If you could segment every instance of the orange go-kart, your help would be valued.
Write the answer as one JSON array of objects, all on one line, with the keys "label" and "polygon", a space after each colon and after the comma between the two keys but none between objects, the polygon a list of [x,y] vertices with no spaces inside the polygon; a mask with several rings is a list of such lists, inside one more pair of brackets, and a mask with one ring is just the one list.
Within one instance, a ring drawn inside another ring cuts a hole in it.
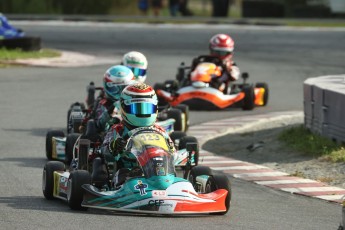
[{"label": "orange go-kart", "polygon": [[197,110],[213,110],[224,109],[230,107],[242,107],[243,110],[252,110],[256,106],[264,106],[268,103],[269,91],[267,83],[262,83],[250,84],[246,82],[249,76],[248,73],[242,73],[243,83],[229,84],[220,84],[218,80],[222,74],[222,67],[221,62],[218,58],[207,56],[199,56],[199,63],[195,64],[195,67],[186,67],[182,62],[175,80],[168,80],[163,83],[156,83],[154,87],[158,96],[160,105],[169,104],[173,106],[184,104],[188,105],[190,109]]}]

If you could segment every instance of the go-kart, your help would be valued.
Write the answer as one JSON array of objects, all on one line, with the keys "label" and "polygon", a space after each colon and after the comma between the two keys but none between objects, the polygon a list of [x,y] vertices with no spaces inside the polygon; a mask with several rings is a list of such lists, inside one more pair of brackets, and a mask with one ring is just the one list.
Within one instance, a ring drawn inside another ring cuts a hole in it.
[{"label": "go-kart", "polygon": [[10,24],[5,16],[0,13],[0,39],[4,39],[17,38],[24,37],[25,35],[25,33],[20,29],[18,29],[16,28],[11,25]]},{"label": "go-kart", "polygon": [[48,199],[58,198],[66,201],[71,209],[84,210],[91,208],[140,213],[173,215],[190,214],[204,214],[211,213],[224,215],[229,211],[231,198],[231,185],[227,176],[222,174],[214,174],[209,167],[201,166],[191,166],[192,153],[197,150],[197,144],[188,142],[187,147],[189,158],[184,177],[178,177],[175,169],[174,162],[176,153],[160,132],[153,128],[138,128],[133,130],[124,150],[133,154],[136,164],[132,169],[122,168],[112,177],[106,176],[102,186],[94,184],[89,171],[80,168],[70,171],[66,170],[64,163],[57,161],[50,161],[44,166],[42,186],[44,196]]},{"label": "go-kart", "polygon": [[[99,102],[101,98],[104,98],[104,94],[103,87],[96,87],[94,82],[90,82],[87,88],[86,106],[83,102],[76,102],[71,105],[67,113],[67,133],[79,132],[79,127],[86,116],[89,119],[93,119],[95,115],[92,112],[94,108]],[[189,125],[189,109],[187,105],[182,104],[175,107],[167,106],[158,106],[158,113],[157,120],[159,125],[164,128],[167,132],[180,131],[187,132]],[[100,92],[96,97],[96,91]]]},{"label": "go-kart", "polygon": [[169,104],[172,106],[176,106],[182,104],[188,105],[190,109],[197,110],[215,110],[224,109],[230,107],[242,107],[243,110],[251,110],[255,108],[255,106],[265,106],[268,101],[269,91],[267,83],[256,83],[255,85],[247,83],[248,73],[243,73],[242,75],[243,83],[238,83],[222,84],[218,82],[222,71],[226,67],[218,67],[223,65],[221,60],[215,57],[209,56],[200,56],[195,67],[187,67],[182,63],[178,70],[176,80],[169,80],[162,83],[156,83],[154,87],[159,98],[160,104]]},{"label": "go-kart", "polygon": [[20,29],[18,29],[13,26],[9,23],[7,19],[4,15],[0,13],[0,47],[4,47],[8,49],[14,49],[19,48],[23,50],[28,51],[38,50],[42,47],[40,43],[41,41],[39,37],[29,37]]},{"label": "go-kart", "polygon": [[[90,119],[87,123],[86,127],[83,133],[70,133],[66,135],[62,130],[51,130],[47,132],[45,145],[46,151],[46,156],[48,160],[57,160],[62,161],[69,165],[73,159],[78,158],[79,153],[80,149],[80,142],[84,143],[88,143],[87,148],[91,159],[93,159],[96,150],[95,147],[99,147],[103,141],[103,137],[97,130],[94,120]],[[197,143],[197,139],[193,136],[188,136],[185,132],[173,130],[173,124],[171,123],[169,128],[165,125],[165,130],[169,135],[174,144],[176,149],[178,150],[176,155],[175,166],[184,167],[187,163],[188,155],[186,151],[186,146],[187,142],[193,142]],[[196,152],[192,159],[193,164],[197,166],[200,152]],[[165,122],[169,122],[172,120],[167,120]],[[160,125],[158,122],[155,124]]]},{"label": "go-kart", "polygon": [[[87,125],[89,120],[93,120],[95,115],[93,114],[95,103],[97,103],[98,99],[104,97],[104,92],[102,87],[95,87],[92,81],[87,87],[87,91],[86,104],[78,102],[73,103],[68,110],[67,115],[67,134],[66,136],[63,130],[51,130],[46,133],[46,157],[50,160],[61,160],[68,164],[71,162],[76,143],[79,137],[87,131],[90,127]],[[170,134],[177,147],[180,139],[187,135],[184,133],[188,128],[189,111],[187,106],[183,105],[180,105],[175,108],[168,108],[160,109],[158,115],[156,124],[163,128],[167,132]],[[112,119],[117,120],[122,119],[114,109],[113,117]],[[92,133],[97,132],[94,124],[92,124]],[[181,157],[181,164],[185,163],[185,158]],[[95,96],[97,90],[99,93],[97,97]],[[112,125],[108,124],[106,128],[107,129]],[[183,139],[193,138],[195,137],[186,137]]]}]

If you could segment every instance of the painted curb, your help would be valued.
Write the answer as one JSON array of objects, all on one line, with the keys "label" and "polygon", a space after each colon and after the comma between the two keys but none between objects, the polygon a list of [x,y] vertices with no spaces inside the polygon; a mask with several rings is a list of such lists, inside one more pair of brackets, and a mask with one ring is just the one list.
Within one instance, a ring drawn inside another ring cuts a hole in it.
[{"label": "painted curb", "polygon": [[[345,194],[345,189],[331,186],[321,182],[313,180],[291,176],[287,173],[271,169],[265,166],[259,165],[222,156],[218,156],[211,152],[201,149],[200,154],[199,164],[211,167],[211,169],[223,172],[237,178],[248,181],[271,188],[294,194],[301,195],[324,200],[341,204],[342,198]],[[258,129],[259,126],[266,126],[273,122],[277,122],[283,125],[289,120],[289,123],[294,122],[302,123],[304,116],[303,112],[297,111],[289,111],[285,112],[274,112],[258,115],[254,115],[231,118],[203,123],[196,126],[191,126],[187,134],[194,136],[198,139],[201,147],[207,141],[228,134]]]}]

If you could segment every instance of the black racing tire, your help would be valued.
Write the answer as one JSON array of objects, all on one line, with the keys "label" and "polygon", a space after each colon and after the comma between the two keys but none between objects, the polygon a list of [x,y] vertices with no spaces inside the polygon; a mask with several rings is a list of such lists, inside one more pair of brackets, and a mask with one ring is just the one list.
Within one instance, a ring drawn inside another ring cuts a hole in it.
[{"label": "black racing tire", "polygon": [[185,121],[184,124],[185,122],[184,126],[184,130],[182,131],[186,132],[188,130],[189,126],[189,106],[184,104],[180,104],[175,107],[180,110],[181,110],[184,116],[184,120]]},{"label": "black racing tire", "polygon": [[47,132],[46,137],[46,156],[48,160],[53,160],[52,157],[52,151],[53,153],[52,146],[52,138],[55,137],[65,137],[65,135],[63,131],[59,130],[51,130]]},{"label": "black racing tire", "polygon": [[51,161],[46,163],[43,170],[42,183],[42,190],[45,198],[49,200],[54,199],[53,193],[54,189],[54,171],[63,171],[65,170],[65,166],[64,163],[57,161]]},{"label": "black racing tire", "polygon": [[261,106],[266,106],[268,102],[269,98],[269,89],[268,84],[263,82],[258,82],[260,83],[256,83],[256,88],[264,88],[265,91],[263,101],[263,105]]},{"label": "black racing tire", "polygon": [[230,210],[231,202],[232,195],[231,184],[228,178],[225,174],[215,174],[210,177],[206,183],[206,187],[205,192],[208,193],[215,191],[219,189],[224,189],[228,191],[228,193],[225,201],[226,211],[222,212],[212,213],[210,214],[219,215],[224,215]]},{"label": "black racing tire", "polygon": [[[162,97],[157,94],[157,99],[158,97],[158,109],[160,109],[160,107],[166,107],[168,104],[168,102]],[[157,90],[166,90],[165,88],[165,84],[163,83],[155,83],[153,87],[156,92],[157,93]]]},{"label": "black racing tire", "polygon": [[82,207],[81,204],[83,200],[84,188],[83,190],[82,185],[91,183],[91,177],[88,171],[84,170],[76,170],[71,172],[68,181],[67,200],[69,207],[73,210],[87,210],[87,208],[86,207]]},{"label": "black racing tire", "polygon": [[192,183],[192,184],[195,189],[197,188],[196,183],[196,178],[197,176],[206,175],[212,175],[213,173],[210,167],[206,166],[194,166],[190,171],[188,177],[187,177],[190,183]]},{"label": "black racing tire", "polygon": [[251,85],[244,85],[242,90],[245,94],[245,96],[243,100],[243,105],[242,109],[245,110],[253,110],[255,106],[255,96],[254,87]]},{"label": "black racing tire", "polygon": [[177,80],[166,80],[164,83],[164,85],[165,89],[169,92],[176,92],[178,89],[178,85],[179,85]]},{"label": "black racing tire", "polygon": [[71,162],[73,158],[73,154],[74,146],[77,141],[78,137],[79,139],[80,134],[70,133],[72,134],[68,134],[66,138],[65,153],[65,164],[70,165]]},{"label": "black racing tire", "polygon": [[194,158],[195,166],[199,165],[198,164],[199,158],[199,144],[197,139],[193,136],[185,136],[181,138],[179,142],[179,148],[177,149],[182,149],[186,148],[188,142],[189,143],[197,143],[197,149],[195,153]]},{"label": "black racing tire", "polygon": [[184,131],[184,124],[182,118],[183,115],[181,110],[173,108],[171,108],[167,110],[167,117],[175,119],[174,128],[174,130],[179,131]]},{"label": "black racing tire", "polygon": [[174,143],[175,144],[175,148],[179,149],[179,142],[181,138],[186,136],[187,134],[185,132],[181,131],[174,131],[169,135],[171,139]]}]

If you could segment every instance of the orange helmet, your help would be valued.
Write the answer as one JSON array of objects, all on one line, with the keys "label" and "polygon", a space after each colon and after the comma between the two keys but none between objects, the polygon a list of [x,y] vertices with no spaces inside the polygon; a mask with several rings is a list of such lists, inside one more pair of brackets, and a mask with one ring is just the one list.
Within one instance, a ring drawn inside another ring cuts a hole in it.
[{"label": "orange helmet", "polygon": [[216,77],[220,77],[222,73],[221,74],[221,69],[216,65],[213,63],[205,62],[197,65],[197,66],[191,74],[191,81],[194,82],[198,81],[207,83],[211,82],[212,78]]},{"label": "orange helmet", "polygon": [[234,42],[232,38],[228,35],[224,34],[215,34],[210,40],[209,45],[210,53],[213,57],[214,56],[218,57],[223,60],[227,58],[232,56],[234,49]]}]

